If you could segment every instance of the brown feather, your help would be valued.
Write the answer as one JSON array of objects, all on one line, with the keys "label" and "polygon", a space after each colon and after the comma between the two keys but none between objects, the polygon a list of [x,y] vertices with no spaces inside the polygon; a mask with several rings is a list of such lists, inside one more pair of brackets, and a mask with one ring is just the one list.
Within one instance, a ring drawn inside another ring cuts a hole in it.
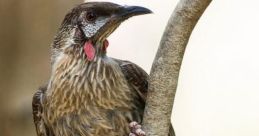
[{"label": "brown feather", "polygon": [[[101,50],[103,45],[102,41],[97,42],[94,46],[96,50],[95,58],[91,61],[87,60],[83,47],[86,40],[82,31],[77,21],[81,20],[77,18],[83,13],[89,10],[94,10],[103,17],[114,12],[120,6],[110,3],[98,3],[93,3],[81,4],[67,14],[55,39],[52,46],[52,70],[50,79],[47,86],[38,90],[33,98],[33,110],[34,120],[38,136],[122,136],[128,135],[130,131],[128,125],[132,121],[142,122],[142,120],[148,84],[148,76],[145,71],[135,64],[127,61],[122,61],[107,57],[105,52]],[[115,29],[113,27],[106,32],[110,33]]]},{"label": "brown feather", "polygon": [[33,116],[34,122],[36,129],[37,135],[40,136],[53,136],[50,129],[47,127],[43,120],[42,113],[43,113],[42,98],[42,96],[43,98],[47,89],[47,88],[46,84],[45,86],[40,87],[34,95],[33,97],[32,104]]}]

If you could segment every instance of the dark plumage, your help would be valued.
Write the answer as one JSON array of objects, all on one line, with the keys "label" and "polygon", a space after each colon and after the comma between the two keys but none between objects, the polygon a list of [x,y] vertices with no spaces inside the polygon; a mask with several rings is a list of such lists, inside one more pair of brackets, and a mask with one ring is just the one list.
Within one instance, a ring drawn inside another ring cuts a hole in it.
[{"label": "dark plumage", "polygon": [[106,49],[108,45],[107,37],[125,20],[132,16],[150,13],[151,11],[143,7],[129,6],[121,6],[116,4],[105,2],[93,2],[91,3],[85,3],[78,6],[71,10],[66,16],[53,42],[51,51],[52,55],[51,57],[52,67],[51,77],[47,85],[39,89],[34,95],[32,104],[33,108],[34,121],[38,136],[124,136],[128,135],[130,131],[127,125],[132,121],[141,122],[145,103],[145,99],[148,85],[148,76],[146,72],[138,66],[130,62],[111,58],[106,55]]}]

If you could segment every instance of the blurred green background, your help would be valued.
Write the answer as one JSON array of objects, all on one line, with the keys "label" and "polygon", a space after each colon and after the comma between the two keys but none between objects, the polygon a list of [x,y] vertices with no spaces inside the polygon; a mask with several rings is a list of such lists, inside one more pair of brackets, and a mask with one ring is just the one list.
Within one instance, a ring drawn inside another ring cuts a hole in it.
[{"label": "blurred green background", "polygon": [[80,3],[84,0],[34,0],[36,1],[28,0],[0,0],[0,76],[0,136],[34,136],[36,135],[32,118],[31,104],[32,96],[39,86],[47,81],[49,77],[50,65],[50,57],[49,53],[50,45],[57,30],[63,18],[65,13],[75,5]]}]

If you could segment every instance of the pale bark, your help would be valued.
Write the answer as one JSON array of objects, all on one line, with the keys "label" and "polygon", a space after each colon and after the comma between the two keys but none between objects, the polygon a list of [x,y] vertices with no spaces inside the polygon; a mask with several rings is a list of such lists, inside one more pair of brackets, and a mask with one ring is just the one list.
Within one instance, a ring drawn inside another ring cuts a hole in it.
[{"label": "pale bark", "polygon": [[147,100],[143,122],[143,128],[147,135],[148,136],[167,136],[169,132],[170,120],[175,95],[178,81],[179,73],[185,50],[187,44],[192,31],[194,27],[205,10],[211,1],[212,0],[180,0],[170,19],[166,28],[151,70],[150,79],[149,91],[148,95]]}]

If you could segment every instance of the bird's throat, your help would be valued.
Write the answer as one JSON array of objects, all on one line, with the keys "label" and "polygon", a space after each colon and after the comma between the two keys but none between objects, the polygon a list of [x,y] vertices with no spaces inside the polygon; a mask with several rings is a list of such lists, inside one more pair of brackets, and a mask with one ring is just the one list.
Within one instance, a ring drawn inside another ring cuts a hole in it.
[{"label": "bird's throat", "polygon": [[[88,62],[89,61],[93,61],[96,55],[96,49],[97,47],[95,48],[92,42],[91,41],[87,41],[84,45],[84,51],[87,57]],[[108,49],[109,43],[107,39],[106,39],[105,39],[101,47],[101,52],[106,52],[107,47]]]}]

